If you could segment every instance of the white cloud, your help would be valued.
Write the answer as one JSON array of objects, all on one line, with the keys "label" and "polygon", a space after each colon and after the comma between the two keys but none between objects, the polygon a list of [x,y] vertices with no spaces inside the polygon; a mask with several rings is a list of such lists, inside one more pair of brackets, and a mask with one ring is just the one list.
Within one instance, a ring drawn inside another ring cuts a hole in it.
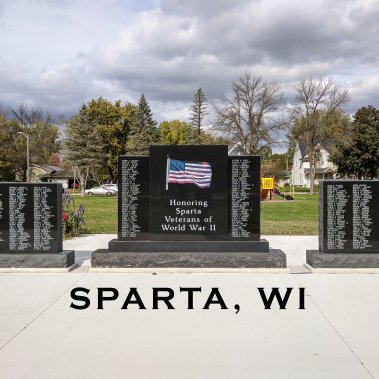
[{"label": "white cloud", "polygon": [[379,4],[376,0],[345,1],[317,0],[313,2],[272,0],[265,1],[193,0],[171,0],[135,2],[131,0],[75,1],[19,0],[2,2],[0,8],[0,46],[2,53],[0,79],[0,103],[13,106],[22,101],[39,105],[52,112],[74,113],[86,100],[103,96],[111,100],[137,101],[142,91],[146,95],[158,119],[187,118],[194,92],[201,86],[210,101],[227,92],[231,82],[247,70],[268,80],[276,80],[291,99],[292,85],[303,76],[335,76],[342,85],[352,89],[353,100],[348,110],[353,113],[359,106],[370,104],[379,107],[378,88],[379,74],[377,70],[379,53]]}]

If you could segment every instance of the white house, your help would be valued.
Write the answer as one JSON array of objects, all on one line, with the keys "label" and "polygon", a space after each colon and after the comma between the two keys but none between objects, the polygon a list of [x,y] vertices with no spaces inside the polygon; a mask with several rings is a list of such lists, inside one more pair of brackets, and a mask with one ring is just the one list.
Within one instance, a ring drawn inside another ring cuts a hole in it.
[{"label": "white house", "polygon": [[[295,186],[310,187],[310,168],[308,152],[304,143],[298,141],[294,153],[292,169],[290,175],[290,184]],[[330,152],[318,142],[314,147],[317,151],[316,158],[317,160],[315,166],[315,184],[318,184],[319,180],[326,179],[332,179],[336,177],[337,170],[337,166],[329,161]]]},{"label": "white house", "polygon": [[231,156],[237,156],[246,155],[246,154],[242,147],[240,143],[239,142],[234,145],[230,147],[228,147],[228,155]]}]

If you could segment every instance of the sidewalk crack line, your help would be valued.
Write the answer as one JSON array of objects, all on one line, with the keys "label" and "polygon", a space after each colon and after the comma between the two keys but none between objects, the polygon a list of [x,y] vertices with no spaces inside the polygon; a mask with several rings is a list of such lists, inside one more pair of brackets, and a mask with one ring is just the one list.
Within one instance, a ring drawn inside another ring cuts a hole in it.
[{"label": "sidewalk crack line", "polygon": [[[336,328],[333,324],[327,317],[325,314],[311,296],[308,296],[309,299],[320,313],[325,320],[341,340],[343,343],[351,352],[358,361],[363,368],[372,379],[376,379],[373,375],[365,365],[363,361],[359,358],[357,354],[349,344],[344,338],[342,335]],[[303,286],[299,280],[298,279],[296,275],[293,275],[300,286]]]},{"label": "sidewalk crack line", "polygon": [[20,330],[13,336],[0,347],[0,351],[4,348],[11,342],[21,333],[25,330],[39,318],[55,304],[70,290],[87,275],[89,274],[87,273],[83,275],[72,285],[60,295],[50,304],[45,308],[36,316],[25,326]]}]

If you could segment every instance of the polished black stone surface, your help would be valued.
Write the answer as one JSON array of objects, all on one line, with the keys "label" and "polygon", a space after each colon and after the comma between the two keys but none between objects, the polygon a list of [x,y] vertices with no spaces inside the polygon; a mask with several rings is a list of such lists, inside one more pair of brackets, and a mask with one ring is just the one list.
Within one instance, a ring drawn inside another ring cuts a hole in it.
[{"label": "polished black stone surface", "polygon": [[[150,240],[177,241],[183,241],[198,240],[202,241],[213,240],[227,240],[228,220],[228,165],[227,146],[150,146],[150,176],[149,183],[150,209],[149,220]],[[189,183],[176,183],[172,181],[192,181]],[[190,165],[199,165],[199,169]],[[170,162],[171,170],[167,163]],[[211,178],[208,177],[211,171]],[[197,181],[196,185],[192,180]]]},{"label": "polished black stone surface", "polygon": [[118,162],[118,240],[149,240],[149,157],[145,156],[120,156]]},{"label": "polished black stone surface", "polygon": [[54,183],[28,183],[2,182],[0,185],[0,253],[56,253],[62,251],[62,185]]},{"label": "polished black stone surface", "polygon": [[252,240],[259,241],[260,237],[260,156],[237,156],[228,158],[228,202],[229,212],[228,235],[228,240]]},{"label": "polished black stone surface", "polygon": [[375,180],[325,180],[320,183],[319,190],[319,250],[324,253],[379,253],[379,229],[378,225],[379,217],[379,181]]}]

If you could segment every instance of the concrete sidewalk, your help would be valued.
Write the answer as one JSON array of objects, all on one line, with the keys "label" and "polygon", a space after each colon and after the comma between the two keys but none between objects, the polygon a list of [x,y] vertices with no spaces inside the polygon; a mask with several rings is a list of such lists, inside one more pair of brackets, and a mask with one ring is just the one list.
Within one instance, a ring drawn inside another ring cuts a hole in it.
[{"label": "concrete sidewalk", "polygon": [[[283,250],[287,255],[287,265],[292,266],[301,266],[305,261],[305,253],[306,249],[318,249],[318,236],[271,236],[263,236],[261,237],[268,240],[271,248]],[[99,234],[95,235],[89,235],[82,237],[78,237],[70,240],[64,241],[64,250],[76,250],[76,262],[80,264],[84,263],[89,266],[89,261],[91,254],[91,252],[97,249],[104,249],[108,248],[108,243],[112,238],[117,238],[117,234]]]},{"label": "concrete sidewalk", "polygon": [[[89,273],[89,251],[99,248],[105,248],[112,235],[95,235],[64,242],[65,249],[77,249],[77,257],[82,266],[70,273],[18,273],[0,274],[0,378],[303,378],[379,378],[379,274],[341,274],[199,273],[134,273]],[[270,246],[286,251],[289,266],[301,266],[305,259],[305,249],[317,248],[317,237],[269,236]],[[275,301],[270,309],[265,309],[258,288],[263,288],[268,295],[272,287],[278,287],[283,296],[287,288],[293,288],[286,309],[280,309]],[[175,294],[172,304],[176,309],[170,309],[162,302],[157,309],[153,309],[152,287],[172,288]],[[77,286],[89,289],[90,307],[84,311],[71,308],[71,290]],[[104,309],[97,309],[97,287],[116,288],[120,294],[118,300],[105,302]],[[217,286],[228,309],[221,309],[218,304],[211,305],[209,310],[203,309],[211,290]],[[137,289],[146,309],[141,309],[135,304],[130,304],[128,309],[121,309],[131,286]],[[187,294],[180,291],[180,287],[194,287],[202,289],[194,294],[194,309],[187,309]],[[299,309],[299,288],[306,288],[305,309]],[[241,307],[236,315],[236,303]]]}]

